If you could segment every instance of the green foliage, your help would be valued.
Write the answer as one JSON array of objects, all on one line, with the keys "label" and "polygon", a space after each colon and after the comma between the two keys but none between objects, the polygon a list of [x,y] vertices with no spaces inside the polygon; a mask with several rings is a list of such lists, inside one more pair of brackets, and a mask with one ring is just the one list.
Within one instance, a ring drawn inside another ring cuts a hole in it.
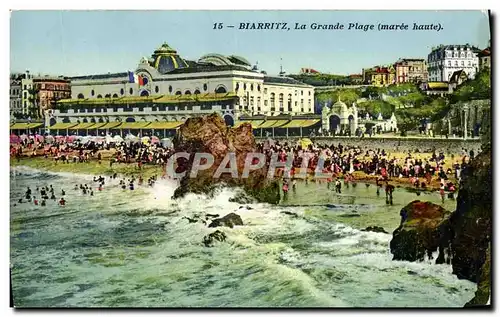
[{"label": "green foliage", "polygon": [[429,98],[425,95],[417,91],[415,91],[403,96],[398,97],[398,100],[404,105],[412,105],[417,107],[422,105],[428,102]]},{"label": "green foliage", "polygon": [[357,101],[360,97],[360,91],[356,89],[338,89],[338,90],[327,92],[320,93],[316,94],[316,100],[317,100],[322,103],[328,101],[336,102],[340,95],[340,100],[350,106],[352,103]]},{"label": "green foliage", "polygon": [[491,73],[489,68],[485,68],[478,72],[473,80],[469,80],[464,83],[452,94],[451,98],[451,102],[454,103],[461,101],[466,101],[482,99],[491,99]]},{"label": "green foliage", "polygon": [[395,110],[395,106],[385,101],[381,100],[369,100],[364,102],[363,102],[358,105],[359,108],[367,112],[372,116],[374,117],[378,116],[379,113],[381,113],[383,117],[390,117],[391,115]]},{"label": "green foliage", "polygon": [[315,86],[323,86],[344,85],[351,85],[356,83],[351,80],[348,76],[341,75],[327,74],[300,74],[296,75],[287,75],[290,77],[297,80],[310,85]]}]

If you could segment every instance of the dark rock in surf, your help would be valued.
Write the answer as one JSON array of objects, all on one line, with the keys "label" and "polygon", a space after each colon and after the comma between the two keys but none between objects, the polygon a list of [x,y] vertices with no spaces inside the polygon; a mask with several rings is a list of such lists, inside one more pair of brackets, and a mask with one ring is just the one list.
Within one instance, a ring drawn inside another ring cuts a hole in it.
[{"label": "dark rock in surf", "polygon": [[[190,118],[179,128],[173,141],[176,153],[184,152],[190,154],[189,159],[179,157],[176,161],[178,173],[187,172],[180,182],[180,186],[174,191],[174,198],[181,198],[187,193],[195,193],[206,194],[213,193],[219,183],[226,186],[243,188],[246,194],[260,202],[266,202],[272,204],[278,204],[280,200],[280,187],[277,180],[267,178],[267,169],[263,168],[250,171],[248,178],[242,176],[248,153],[258,153],[257,147],[250,123],[244,123],[235,128],[229,128],[221,117],[215,113],[207,116]],[[213,155],[214,163],[210,168],[198,171],[197,177],[190,177],[195,153],[207,153]],[[218,177],[214,177],[219,167],[229,153],[234,154],[238,177],[234,177],[229,173],[223,173]]]},{"label": "dark rock in surf", "polygon": [[411,261],[422,260],[426,252],[440,251],[436,263],[448,263],[452,265],[453,273],[460,279],[466,279],[477,284],[477,290],[474,297],[464,306],[483,306],[487,304],[491,293],[491,269],[490,265],[491,251],[492,221],[492,167],[491,162],[492,154],[490,146],[486,146],[481,153],[472,160],[470,164],[461,172],[462,181],[459,187],[456,209],[451,215],[445,215],[433,204],[421,205],[420,214],[416,215],[408,214],[408,218],[394,231],[391,243],[391,251],[394,255],[394,259],[405,259]]},{"label": "dark rock in surf", "polygon": [[388,234],[388,233],[383,227],[375,226],[370,226],[366,228],[361,230],[361,231],[370,232],[384,233]]},{"label": "dark rock in surf", "polygon": [[203,238],[203,242],[206,248],[207,247],[211,247],[213,246],[215,241],[222,242],[223,242],[226,240],[226,236],[224,232],[217,230],[216,231],[211,233],[207,235]]},{"label": "dark rock in surf", "polygon": [[282,211],[281,213],[293,216],[295,218],[299,217],[298,216],[298,214],[292,212],[286,211]]},{"label": "dark rock in surf", "polygon": [[235,227],[233,226],[243,225],[243,222],[240,216],[234,213],[231,213],[221,218],[218,218],[212,221],[208,227],[212,227],[225,226],[231,228]]}]

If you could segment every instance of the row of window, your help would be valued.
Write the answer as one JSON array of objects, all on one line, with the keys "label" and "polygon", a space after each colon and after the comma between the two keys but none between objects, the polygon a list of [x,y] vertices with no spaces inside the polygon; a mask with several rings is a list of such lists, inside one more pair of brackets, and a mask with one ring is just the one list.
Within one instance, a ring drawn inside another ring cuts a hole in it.
[{"label": "row of window", "polygon": [[[225,86],[221,85],[214,90],[214,93],[227,93],[227,90]],[[104,95],[104,98],[118,98],[118,94],[112,94],[114,95],[108,94]],[[149,92],[145,91],[141,91],[141,96],[149,96]],[[83,93],[79,93],[77,97],[79,99],[85,99],[85,97]],[[195,89],[197,90],[194,90],[193,94],[201,94],[200,89]],[[190,90],[185,90],[184,95],[190,95],[192,94]],[[133,96],[134,92],[133,88],[129,88],[129,94]],[[169,89],[169,93],[172,93],[174,87],[170,86],[169,85],[168,91]],[[175,93],[175,95],[182,95],[182,91],[178,90]],[[159,87],[155,85],[155,93],[159,93]],[[125,92],[123,88],[121,89],[120,90],[120,95],[123,96]],[[95,95],[95,90],[91,90],[91,96],[94,97]],[[207,84],[204,84],[203,87],[206,92],[208,88]],[[98,99],[103,98],[102,94],[98,94],[97,97]]]},{"label": "row of window", "polygon": [[[248,87],[247,88],[247,83],[242,83],[242,87],[244,91],[246,91]],[[252,91],[254,90],[254,84],[252,83],[250,83],[249,87],[251,92]],[[240,83],[236,83],[235,90],[236,91],[238,91],[240,88]],[[257,91],[261,92],[261,88],[260,84],[257,84]]]},{"label": "row of window", "polygon": [[430,55],[429,60],[432,61],[438,60],[446,57],[449,58],[471,58],[473,57],[471,52],[466,52],[468,53],[463,52],[463,51],[459,53],[460,52],[456,51],[452,53],[451,51],[447,51],[446,54],[443,54],[439,53]]},{"label": "row of window", "polygon": [[[144,112],[144,107],[133,106],[129,105],[129,106],[97,107],[80,107],[74,109],[74,113],[96,113],[107,112],[108,109],[113,110],[109,112],[117,112],[119,108],[124,112],[133,112],[135,107],[140,112]],[[151,107],[151,111],[193,111],[193,105],[154,105],[149,107]],[[200,106],[200,110],[212,110],[215,104],[204,104]],[[216,104],[221,106],[221,109],[234,109],[233,105],[224,105]],[[68,113],[68,109],[60,109],[60,113]]]}]

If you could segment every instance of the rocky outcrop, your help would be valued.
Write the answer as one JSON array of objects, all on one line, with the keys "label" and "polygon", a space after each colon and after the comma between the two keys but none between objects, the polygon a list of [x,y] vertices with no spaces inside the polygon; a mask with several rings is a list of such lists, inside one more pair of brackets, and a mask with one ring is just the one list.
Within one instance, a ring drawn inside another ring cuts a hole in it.
[{"label": "rocky outcrop", "polygon": [[442,207],[433,203],[416,200],[407,205],[401,210],[401,214],[404,220],[400,226],[393,232],[393,238],[390,243],[391,253],[394,255],[392,260],[419,261],[423,261],[426,255],[432,259],[432,253],[439,249],[440,254],[436,260],[437,261],[444,257],[449,244],[448,229],[448,220],[451,213],[447,211]]},{"label": "rocky outcrop", "polygon": [[[276,204],[280,201],[280,188],[277,181],[267,179],[267,168],[250,171],[249,178],[241,178],[247,154],[258,152],[250,124],[244,123],[236,128],[228,128],[223,119],[215,113],[208,116],[193,118],[189,118],[179,129],[173,141],[175,152],[186,152],[190,154],[190,159],[178,158],[176,172],[180,173],[186,171],[186,175],[181,179],[180,184],[174,194],[174,198],[182,197],[189,192],[206,194],[211,192],[215,189],[216,185],[221,183],[227,186],[233,186],[242,187],[249,195],[261,202]],[[208,153],[214,156],[214,164],[209,169],[198,171],[197,176],[193,178],[189,177],[192,167],[195,153]],[[217,178],[213,177],[218,168],[228,153],[234,153],[238,174],[236,178],[229,173],[224,173]]]},{"label": "rocky outcrop", "polygon": [[234,213],[231,213],[221,218],[218,218],[214,220],[210,223],[208,227],[214,227],[225,226],[231,228],[235,226],[242,226],[243,222],[240,216]]},{"label": "rocky outcrop", "polygon": [[491,283],[490,261],[491,249],[492,182],[491,148],[485,148],[467,167],[462,173],[462,181],[459,188],[456,211],[450,214],[440,207],[431,203],[425,203],[418,201],[413,202],[401,210],[402,216],[408,216],[394,232],[390,245],[394,260],[403,260],[412,261],[423,260],[426,254],[430,256],[433,251],[439,250],[439,255],[436,260],[436,264],[445,263],[452,264],[453,272],[459,279],[466,279],[478,284],[478,288],[474,298],[468,302],[467,306],[485,305],[490,297]]},{"label": "rocky outcrop", "polygon": [[226,240],[226,236],[224,232],[217,230],[216,231],[211,233],[207,235],[203,238],[203,242],[206,247],[211,247],[214,245],[215,241],[223,242]]},{"label": "rocky outcrop", "polygon": [[457,209],[450,219],[450,224],[453,235],[451,242],[453,253],[452,265],[454,274],[461,278],[469,280],[478,284],[478,291],[475,298],[468,305],[485,305],[490,293],[491,278],[489,261],[492,226],[491,220],[492,214],[492,188],[491,149],[485,149],[470,164],[466,171],[462,173],[463,181],[459,188],[457,200]]},{"label": "rocky outcrop", "polygon": [[388,234],[388,233],[384,228],[377,226],[370,226],[366,228],[361,230],[361,231],[370,232],[384,233]]}]

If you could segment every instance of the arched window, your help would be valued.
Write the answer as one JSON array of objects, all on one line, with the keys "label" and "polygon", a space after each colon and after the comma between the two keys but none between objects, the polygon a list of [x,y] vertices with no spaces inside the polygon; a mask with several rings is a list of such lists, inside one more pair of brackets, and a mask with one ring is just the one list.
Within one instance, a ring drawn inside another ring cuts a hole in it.
[{"label": "arched window", "polygon": [[115,92],[115,95],[114,93],[112,97],[114,98],[118,98],[118,96]]},{"label": "arched window", "polygon": [[235,90],[238,91],[239,89],[239,83],[236,83]]},{"label": "arched window", "polygon": [[81,121],[83,121],[83,123],[88,123],[88,122],[87,118],[85,118]]},{"label": "arched window", "polygon": [[128,117],[127,119],[126,117],[126,122],[135,122],[135,119],[132,117]]},{"label": "arched window", "polygon": [[159,86],[155,86],[155,93],[159,93]]},{"label": "arched window", "polygon": [[253,91],[254,87],[252,83],[250,86],[250,90]]},{"label": "arched window", "polygon": [[105,98],[110,98],[111,96],[111,94],[107,94],[106,93]]},{"label": "arched window", "polygon": [[120,90],[120,95],[124,95],[124,90],[122,87]]},{"label": "arched window", "polygon": [[129,90],[129,94],[132,95],[133,95],[133,88],[130,88]]},{"label": "arched window", "polygon": [[172,94],[173,89],[172,86],[169,86],[168,90],[170,94],[171,92]]},{"label": "arched window", "polygon": [[184,94],[187,95],[191,95],[191,94],[190,90],[186,90]]},{"label": "arched window", "polygon": [[243,88],[245,91],[247,88],[246,83],[244,83]]},{"label": "arched window", "polygon": [[78,94],[78,97],[76,98],[80,99],[84,99],[84,95],[82,93]]},{"label": "arched window", "polygon": [[260,84],[258,86],[257,84],[257,89],[260,93],[261,88]]},{"label": "arched window", "polygon": [[195,96],[196,95],[200,94],[200,90],[196,89],[194,92]]},{"label": "arched window", "polygon": [[182,95],[181,91],[176,91],[175,95]]},{"label": "arched window", "polygon": [[141,92],[140,96],[149,96],[149,92],[145,90]]},{"label": "arched window", "polygon": [[100,99],[102,98],[102,95],[98,94],[100,95],[97,95],[97,98]]},{"label": "arched window", "polygon": [[284,97],[282,93],[280,94],[279,95],[279,106],[281,112],[283,109],[283,99]]},{"label": "arched window", "polygon": [[270,96],[270,102],[272,111],[274,111],[275,107],[275,93],[271,93]]},{"label": "arched window", "polygon": [[207,91],[208,89],[208,85],[205,83],[203,86],[204,91]]},{"label": "arched window", "polygon": [[91,90],[91,96],[94,96],[95,95],[95,91],[93,90]]},{"label": "arched window", "polygon": [[227,91],[225,87],[223,86],[219,86],[215,91],[215,93],[226,93]]},{"label": "arched window", "polygon": [[287,103],[289,113],[290,112],[292,112],[292,95],[290,94],[288,94],[288,98]]}]

